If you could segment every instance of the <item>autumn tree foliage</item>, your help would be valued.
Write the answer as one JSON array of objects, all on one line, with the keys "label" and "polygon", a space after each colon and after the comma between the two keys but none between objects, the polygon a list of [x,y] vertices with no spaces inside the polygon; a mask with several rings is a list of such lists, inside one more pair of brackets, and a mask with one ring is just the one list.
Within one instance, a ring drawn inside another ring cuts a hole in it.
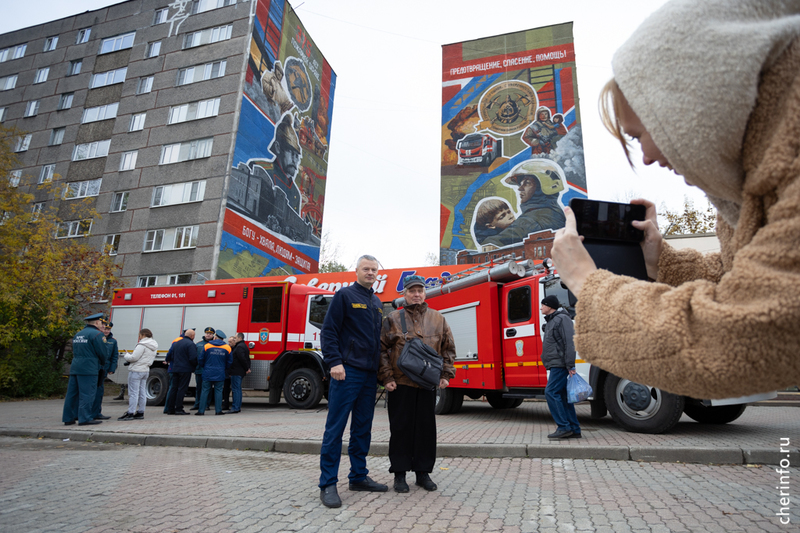
[{"label": "autumn tree foliage", "polygon": [[[64,350],[72,336],[83,327],[82,317],[105,309],[103,302],[115,287],[121,285],[117,278],[118,270],[111,256],[97,246],[90,246],[84,234],[89,232],[91,221],[99,217],[87,200],[62,201],[61,191],[51,183],[37,184],[34,176],[15,176],[10,173],[19,165],[12,149],[19,135],[15,130],[0,127],[0,323],[4,326],[0,341],[0,395],[17,396],[47,395],[58,392],[63,364],[70,355]],[[65,234],[65,221],[79,221],[74,227],[80,236],[72,238],[56,238]],[[41,201],[46,194],[47,201],[34,204],[35,198]]]},{"label": "autumn tree foliage", "polygon": [[707,202],[705,208],[698,209],[690,199],[686,198],[684,200],[683,212],[673,211],[663,208],[659,210],[660,226],[662,223],[664,228],[663,235],[679,235],[712,233],[716,233],[716,223],[717,211],[711,204]]}]

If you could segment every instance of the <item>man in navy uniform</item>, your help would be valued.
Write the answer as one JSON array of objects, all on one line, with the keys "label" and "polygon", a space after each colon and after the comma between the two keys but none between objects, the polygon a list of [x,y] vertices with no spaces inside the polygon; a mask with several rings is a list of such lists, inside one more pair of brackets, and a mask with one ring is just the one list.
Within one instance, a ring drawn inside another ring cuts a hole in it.
[{"label": "man in navy uniform", "polygon": [[[189,410],[198,410],[203,386],[203,368],[198,364],[195,371],[195,379],[196,383],[195,392],[195,401],[193,407]],[[204,329],[204,334],[200,341],[195,344],[197,348],[198,362],[205,349],[205,345],[214,339],[215,333],[216,332],[214,328],[209,326]],[[204,409],[209,407],[207,404]]]},{"label": "man in navy uniform", "polygon": [[107,375],[111,375],[117,370],[119,356],[117,340],[113,338],[111,331],[113,323],[107,320],[102,320],[102,330],[105,336],[108,354],[105,364],[100,370],[98,377],[97,389],[93,407],[93,418],[96,420],[106,420],[111,417],[102,414],[102,402],[104,394],[104,382]]},{"label": "man in navy uniform", "polygon": [[222,409],[222,391],[223,383],[232,363],[231,348],[225,340],[225,333],[221,330],[217,329],[215,333],[215,339],[206,344],[204,351],[198,361],[198,366],[203,367],[203,388],[198,411],[195,416],[203,416],[209,401],[209,394],[212,388],[214,389],[215,415],[224,415],[225,413]]},{"label": "man in navy uniform", "polygon": [[173,387],[169,390],[166,405],[168,415],[189,415],[184,409],[183,400],[189,385],[191,377],[197,364],[197,349],[194,343],[195,329],[186,329],[181,336],[174,340],[165,358],[165,362],[169,364],[173,382]]},{"label": "man in navy uniform", "polygon": [[98,378],[100,371],[104,367],[108,353],[106,340],[101,330],[103,314],[99,313],[85,317],[86,326],[74,336],[72,345],[73,353],[68,388],[65,399],[62,418],[65,425],[71,425],[78,421],[79,425],[88,425],[101,424],[102,420],[94,420],[92,411],[95,398]]}]

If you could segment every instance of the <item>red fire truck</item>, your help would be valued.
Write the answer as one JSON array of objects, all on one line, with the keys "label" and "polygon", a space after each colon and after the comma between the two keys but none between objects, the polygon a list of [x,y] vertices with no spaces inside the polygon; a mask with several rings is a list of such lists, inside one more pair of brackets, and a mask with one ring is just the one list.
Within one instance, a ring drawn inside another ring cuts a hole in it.
[{"label": "red fire truck", "polygon": [[[137,343],[139,329],[149,328],[159,346],[157,358],[150,371],[146,386],[148,405],[161,405],[167,393],[168,375],[164,358],[173,340],[185,329],[196,328],[199,339],[205,327],[211,326],[230,335],[242,331],[250,350],[251,372],[243,381],[243,389],[268,390],[270,403],[278,403],[282,391],[288,404],[297,410],[316,407],[327,390],[328,381],[320,350],[320,330],[333,293],[320,288],[283,281],[254,281],[242,282],[234,280],[195,285],[119,289],[114,294],[111,317],[120,351],[132,351]],[[120,363],[119,370],[112,377],[116,383],[127,383],[127,368]]]},{"label": "red fire truck", "polygon": [[457,165],[477,164],[485,166],[489,166],[498,157],[502,155],[502,140],[498,140],[488,134],[472,133],[457,141],[456,146],[458,157]]},{"label": "red fire truck", "polygon": [[[510,262],[461,277],[454,276],[446,283],[428,289],[426,303],[444,315],[454,335],[457,352],[455,365],[456,373],[448,388],[438,391],[436,409],[437,414],[449,414],[458,412],[465,396],[475,399],[485,396],[491,406],[498,409],[518,407],[526,398],[543,398],[548,375],[541,361],[543,319],[539,303],[545,296],[554,295],[573,316],[575,301],[562,285],[559,276],[550,268],[549,259],[537,270],[530,260],[520,263]],[[609,413],[614,421],[628,431],[647,433],[663,433],[674,427],[684,413],[698,422],[720,424],[731,422],[743,413],[747,403],[775,397],[776,393],[724,400],[701,400],[671,394],[652,387],[622,379],[578,359],[575,368],[593,387],[593,396],[589,398],[592,417],[599,418]],[[405,300],[395,299],[395,306],[401,306]]]}]

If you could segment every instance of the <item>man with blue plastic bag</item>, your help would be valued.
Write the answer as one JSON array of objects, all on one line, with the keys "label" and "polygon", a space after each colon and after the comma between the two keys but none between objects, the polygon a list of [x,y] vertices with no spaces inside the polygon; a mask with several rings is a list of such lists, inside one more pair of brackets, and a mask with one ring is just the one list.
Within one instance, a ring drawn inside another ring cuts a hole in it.
[{"label": "man with blue plastic bag", "polygon": [[541,362],[549,372],[545,395],[549,409],[558,427],[556,431],[548,435],[548,439],[581,438],[581,430],[573,404],[567,402],[567,382],[569,376],[576,375],[575,364],[576,353],[573,339],[574,335],[574,326],[571,318],[565,309],[561,308],[559,301],[555,295],[548,295],[541,302],[541,311],[545,318],[546,323],[543,333]]}]

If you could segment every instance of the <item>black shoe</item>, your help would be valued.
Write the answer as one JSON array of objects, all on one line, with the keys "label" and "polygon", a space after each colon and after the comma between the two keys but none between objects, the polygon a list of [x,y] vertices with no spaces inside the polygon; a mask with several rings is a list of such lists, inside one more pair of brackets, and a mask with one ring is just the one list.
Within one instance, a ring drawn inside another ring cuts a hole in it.
[{"label": "black shoe", "polygon": [[405,473],[395,473],[394,485],[393,486],[395,492],[402,493],[408,493],[410,489],[406,481],[406,477]]},{"label": "black shoe", "polygon": [[195,413],[195,416],[204,416],[204,413],[199,411]]},{"label": "black shoe", "polygon": [[81,422],[77,425],[81,426],[90,425],[95,425],[102,424],[102,421],[100,420],[91,420],[89,421],[85,422]]},{"label": "black shoe", "polygon": [[337,508],[341,507],[342,502],[338,494],[337,488],[335,484],[326,487],[320,491],[320,498],[322,502],[326,507],[333,508]]},{"label": "black shoe", "polygon": [[548,439],[557,439],[568,438],[573,435],[573,432],[569,430],[557,430],[557,431],[553,433],[548,435]]},{"label": "black shoe", "polygon": [[174,413],[171,414],[178,415],[187,415],[191,414],[185,411],[177,411]]},{"label": "black shoe", "polygon": [[65,425],[67,426],[76,424],[76,421],[74,420],[68,422],[64,422],[64,426]]},{"label": "black shoe", "polygon": [[[136,420],[140,420],[144,419],[144,412],[137,412],[131,417]],[[189,414],[187,413],[181,413],[184,414]]]},{"label": "black shoe", "polygon": [[128,412],[127,411],[124,415],[118,418],[118,421],[132,420],[134,417],[134,415]]},{"label": "black shoe", "polygon": [[354,483],[349,483],[349,490],[354,491],[381,492],[388,492],[388,486],[383,484],[378,483],[374,481],[368,476],[364,480]]},{"label": "black shoe", "polygon": [[236,414],[242,412],[239,410],[235,411],[231,410],[227,411],[226,410],[225,414]]},{"label": "black shoe", "polygon": [[428,491],[436,491],[438,487],[431,479],[428,473],[420,472],[416,472],[416,485],[419,486]]},{"label": "black shoe", "polygon": [[222,406],[222,410],[228,410],[230,409],[230,405],[225,403],[223,403]]},{"label": "black shoe", "polygon": [[122,395],[118,395],[117,397],[112,398],[112,400],[124,400],[124,397]]},{"label": "black shoe", "polygon": [[568,438],[573,438],[578,439],[582,438],[582,434],[573,432],[569,437],[565,437]]},{"label": "black shoe", "polygon": [[94,417],[94,420],[107,420],[111,418],[112,417],[108,416],[100,414]]},{"label": "black shoe", "polygon": [[221,412],[216,412],[215,415],[223,415],[227,414],[223,411],[219,411]]}]

